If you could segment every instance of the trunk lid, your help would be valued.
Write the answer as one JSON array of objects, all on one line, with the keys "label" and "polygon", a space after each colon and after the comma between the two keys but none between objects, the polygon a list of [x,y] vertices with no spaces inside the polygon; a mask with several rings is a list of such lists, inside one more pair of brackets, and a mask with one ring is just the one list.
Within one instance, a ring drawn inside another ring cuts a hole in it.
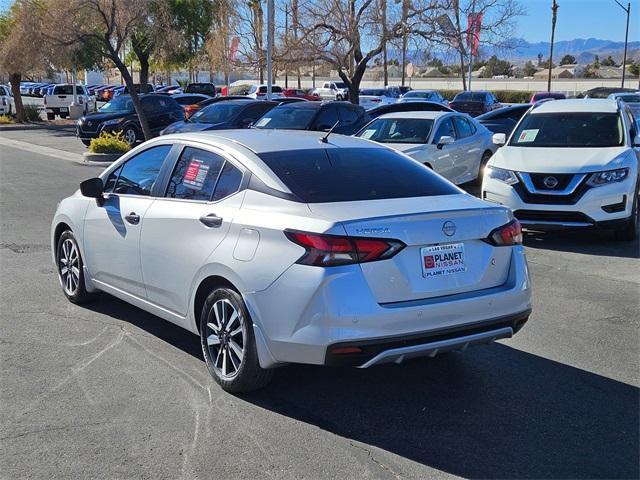
[{"label": "trunk lid", "polygon": [[[511,258],[511,247],[495,247],[484,241],[492,230],[509,222],[512,216],[505,207],[491,206],[467,194],[434,197],[412,198],[342,203],[310,204],[309,208],[318,215],[340,222],[348,236],[384,238],[400,240],[406,244],[405,248],[391,259],[360,264],[364,276],[377,302],[381,304],[425,299],[491,288],[504,284],[507,279]],[[450,270],[465,270],[445,274],[440,272],[444,261]],[[455,226],[455,233],[444,226],[448,227]],[[453,253],[454,257],[447,257],[446,253]],[[463,264],[454,261],[463,258]],[[435,270],[432,262],[436,261]]]}]

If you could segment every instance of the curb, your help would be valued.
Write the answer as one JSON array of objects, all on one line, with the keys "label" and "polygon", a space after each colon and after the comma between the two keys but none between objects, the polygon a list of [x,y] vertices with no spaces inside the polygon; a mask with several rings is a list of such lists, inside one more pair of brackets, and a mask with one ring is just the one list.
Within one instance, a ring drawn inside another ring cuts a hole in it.
[{"label": "curb", "polygon": [[89,163],[111,163],[119,159],[122,155],[122,153],[115,153],[111,154],[107,153],[91,153],[87,152],[83,154],[83,161]]}]

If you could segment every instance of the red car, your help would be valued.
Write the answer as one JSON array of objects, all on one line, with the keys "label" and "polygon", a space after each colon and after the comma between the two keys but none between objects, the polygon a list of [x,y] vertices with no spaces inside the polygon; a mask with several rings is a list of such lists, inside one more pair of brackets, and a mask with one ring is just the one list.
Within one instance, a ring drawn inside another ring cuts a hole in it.
[{"label": "red car", "polygon": [[317,95],[312,95],[306,91],[301,89],[291,88],[287,88],[283,90],[283,95],[287,97],[304,98],[302,99],[313,101],[319,101],[320,97]]}]

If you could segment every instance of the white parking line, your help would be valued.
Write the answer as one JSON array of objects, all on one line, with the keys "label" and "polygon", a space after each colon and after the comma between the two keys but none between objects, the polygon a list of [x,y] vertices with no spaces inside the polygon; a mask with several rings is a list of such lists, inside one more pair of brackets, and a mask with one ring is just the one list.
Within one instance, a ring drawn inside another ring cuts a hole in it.
[{"label": "white parking line", "polygon": [[0,145],[11,147],[29,152],[69,161],[79,162],[83,162],[83,157],[81,154],[69,152],[62,150],[30,143],[11,139],[4,138],[0,136]]}]

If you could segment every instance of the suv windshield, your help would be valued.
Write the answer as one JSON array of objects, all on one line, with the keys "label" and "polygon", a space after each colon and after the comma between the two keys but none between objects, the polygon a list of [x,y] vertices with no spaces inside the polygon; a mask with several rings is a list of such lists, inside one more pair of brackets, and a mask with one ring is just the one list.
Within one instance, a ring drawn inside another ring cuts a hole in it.
[{"label": "suv windshield", "polygon": [[291,191],[302,201],[308,203],[338,202],[398,198],[421,197],[456,194],[461,193],[455,186],[419,163],[391,150],[380,148],[320,148],[308,150],[297,150],[266,152],[258,155]]},{"label": "suv windshield", "polygon": [[98,110],[103,113],[124,112],[133,112],[134,108],[133,103],[130,97],[126,96],[119,96],[108,102]]},{"label": "suv windshield", "polygon": [[420,144],[428,143],[429,136],[434,123],[433,119],[378,119],[369,124],[358,136],[382,143],[397,143]]},{"label": "suv windshield", "polygon": [[387,92],[383,89],[365,89],[361,90],[361,95],[380,96],[385,96]]},{"label": "suv windshield", "polygon": [[213,124],[220,123],[230,120],[243,106],[243,105],[233,103],[219,102],[206,107],[195,114],[189,119],[189,122]]},{"label": "suv windshield", "polygon": [[535,113],[526,115],[511,138],[510,146],[536,147],[610,147],[622,145],[624,140],[623,130],[620,117],[617,113],[603,112],[575,112],[573,113]]},{"label": "suv windshield", "polygon": [[262,117],[256,123],[254,127],[266,129],[283,129],[306,130],[310,125],[318,111],[318,108],[304,108],[283,106],[279,106],[271,110]]}]

